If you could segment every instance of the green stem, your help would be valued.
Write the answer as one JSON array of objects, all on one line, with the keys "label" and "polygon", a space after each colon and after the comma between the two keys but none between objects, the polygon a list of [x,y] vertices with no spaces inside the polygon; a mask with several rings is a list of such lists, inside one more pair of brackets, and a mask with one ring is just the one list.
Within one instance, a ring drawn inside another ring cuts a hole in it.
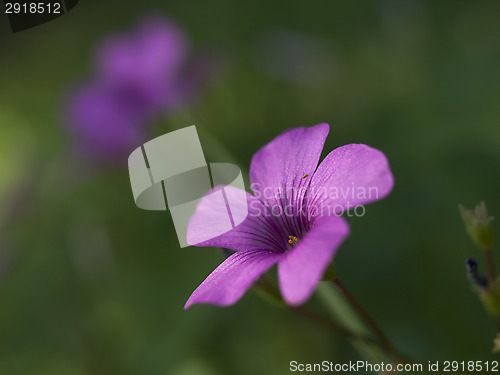
[{"label": "green stem", "polygon": [[[488,276],[488,280],[489,288],[493,286],[497,277],[493,258],[493,253],[492,248],[487,248],[489,249],[484,250],[485,257]],[[500,331],[500,317],[497,317],[496,320],[497,330]]]},{"label": "green stem", "polygon": [[253,289],[260,294],[260,296],[264,298],[276,306],[287,307],[291,309],[291,310],[314,323],[329,329],[350,339],[358,340],[372,345],[381,346],[379,342],[368,336],[354,331],[303,306],[291,307],[285,304],[281,297],[280,293],[276,287],[269,278],[265,276],[261,276],[254,284]]},{"label": "green stem", "polygon": [[370,337],[356,333],[353,331],[317,313],[302,306],[292,307],[291,309],[300,315],[306,318],[315,323],[347,337],[351,339],[360,340],[364,342],[380,346],[380,343]]},{"label": "green stem", "polygon": [[491,248],[484,250],[486,261],[488,276],[490,284],[491,284],[495,281],[496,277],[496,273],[493,258],[493,253]]},{"label": "green stem", "polygon": [[340,290],[347,300],[360,316],[371,330],[377,335],[380,340],[382,346],[387,353],[394,357],[395,361],[402,363],[406,363],[407,361],[403,355],[393,346],[389,339],[367,312],[348,290],[342,282],[337,278],[333,282]]}]

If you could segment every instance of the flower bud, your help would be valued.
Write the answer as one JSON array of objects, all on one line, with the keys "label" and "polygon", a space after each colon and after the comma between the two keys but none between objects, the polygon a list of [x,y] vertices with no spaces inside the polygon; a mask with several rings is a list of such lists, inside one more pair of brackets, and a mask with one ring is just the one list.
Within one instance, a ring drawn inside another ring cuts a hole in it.
[{"label": "flower bud", "polygon": [[476,245],[483,250],[487,250],[492,248],[494,240],[494,236],[493,229],[491,225],[493,218],[488,216],[487,209],[484,202],[482,202],[475,207],[474,211],[466,209],[460,204],[459,207],[468,234]]},{"label": "flower bud", "polygon": [[495,353],[500,353],[500,333],[498,333],[494,340],[494,344],[492,352]]},{"label": "flower bud", "polygon": [[495,316],[500,317],[500,278],[498,278],[486,289],[479,291],[479,296],[483,303],[487,311],[491,314]]},{"label": "flower bud", "polygon": [[466,260],[467,276],[472,285],[481,290],[487,289],[488,285],[488,279],[478,271],[478,264],[476,260],[471,258],[470,258]]}]

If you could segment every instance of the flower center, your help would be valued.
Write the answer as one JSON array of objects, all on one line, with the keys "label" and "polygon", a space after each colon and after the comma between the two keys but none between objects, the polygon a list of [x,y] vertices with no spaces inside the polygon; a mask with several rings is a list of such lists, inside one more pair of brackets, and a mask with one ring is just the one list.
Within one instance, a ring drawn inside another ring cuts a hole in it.
[{"label": "flower center", "polygon": [[289,237],[288,243],[292,245],[295,245],[299,240],[299,238],[291,235]]}]

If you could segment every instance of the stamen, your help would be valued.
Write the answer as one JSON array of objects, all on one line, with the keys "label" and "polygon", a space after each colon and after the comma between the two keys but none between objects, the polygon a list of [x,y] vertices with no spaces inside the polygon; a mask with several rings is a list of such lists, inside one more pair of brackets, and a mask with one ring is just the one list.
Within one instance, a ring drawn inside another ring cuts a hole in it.
[{"label": "stamen", "polygon": [[289,237],[288,243],[292,245],[297,243],[299,240],[299,238],[291,235]]},{"label": "stamen", "polygon": [[306,179],[304,178],[308,177],[308,174],[304,174],[302,177],[302,179]]}]

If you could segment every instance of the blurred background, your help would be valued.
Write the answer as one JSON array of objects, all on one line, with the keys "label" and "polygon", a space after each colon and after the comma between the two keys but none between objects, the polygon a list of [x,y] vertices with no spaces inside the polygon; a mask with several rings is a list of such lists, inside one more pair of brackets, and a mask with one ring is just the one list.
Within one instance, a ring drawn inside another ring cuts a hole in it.
[{"label": "blurred background", "polygon": [[[388,198],[367,207],[365,217],[349,218],[352,234],[336,255],[338,275],[385,330],[396,346],[419,362],[442,360],[494,360],[491,350],[496,328],[492,317],[487,316],[465,276],[465,258],[476,257],[484,271],[482,255],[467,237],[457,207],[460,202],[469,208],[484,199],[493,216],[500,215],[500,2],[389,0],[348,2],[236,1],[132,2],[83,0],[71,12],[51,22],[13,34],[4,16],[0,23],[0,373],[49,375],[118,374],[220,375],[289,374],[289,361],[312,362],[327,360],[340,363],[361,358],[346,339],[304,320],[287,309],[271,306],[251,290],[234,307],[195,306],[185,312],[183,305],[193,290],[224,259],[219,249],[180,247],[168,212],[143,211],[135,207],[129,181],[126,155],[143,141],[196,123],[208,162],[234,162],[247,171],[252,156],[260,147],[288,128],[327,122],[332,126],[323,154],[345,143],[365,143],[386,153],[395,177],[395,188]],[[116,155],[102,155],[83,141],[87,124],[77,124],[90,110],[72,111],[77,91],[88,82],[100,81],[99,49],[111,35],[132,35],[149,14],[176,24],[185,41],[174,73],[183,78],[169,81],[189,87],[177,103],[150,111],[132,124],[123,119],[125,126],[139,126],[138,134],[121,144]],[[323,311],[316,297],[307,303],[312,310]]]}]

